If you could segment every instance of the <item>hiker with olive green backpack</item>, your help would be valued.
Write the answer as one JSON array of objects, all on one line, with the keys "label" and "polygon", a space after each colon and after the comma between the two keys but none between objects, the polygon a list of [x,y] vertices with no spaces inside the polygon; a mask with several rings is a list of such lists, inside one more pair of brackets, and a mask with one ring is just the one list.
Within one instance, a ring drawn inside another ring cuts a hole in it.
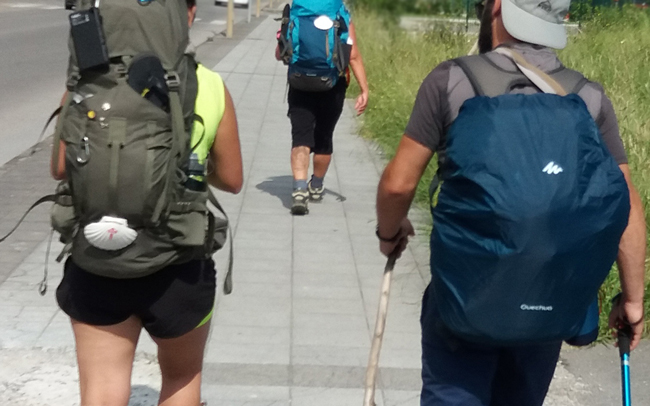
[{"label": "hiker with olive green backpack", "polygon": [[[242,165],[236,117],[231,97],[220,76],[197,63],[187,51],[190,28],[196,12],[195,0],[140,1],[134,0],[110,0],[98,4],[80,0],[71,16],[71,59],[66,93],[57,125],[52,160],[52,175],[60,182],[51,220],[70,254],[56,296],[61,309],[70,317],[75,335],[81,387],[81,404],[126,405],[129,399],[132,363],[141,328],[145,328],[157,345],[162,377],[160,403],[170,406],[200,405],[201,366],[216,294],[216,273],[212,254],[223,245],[228,224],[217,213],[221,209],[209,186],[237,194],[242,186]],[[232,288],[229,268],[223,288],[228,294]]]}]

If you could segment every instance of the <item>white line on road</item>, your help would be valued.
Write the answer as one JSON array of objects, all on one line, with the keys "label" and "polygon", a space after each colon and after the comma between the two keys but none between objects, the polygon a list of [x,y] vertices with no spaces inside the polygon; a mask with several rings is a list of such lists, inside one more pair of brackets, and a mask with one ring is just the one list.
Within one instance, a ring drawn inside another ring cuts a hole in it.
[{"label": "white line on road", "polygon": [[55,6],[43,4],[23,3],[14,3],[12,4],[7,4],[6,6],[13,8],[24,9],[36,9],[55,10],[64,9],[64,7],[62,6]]}]

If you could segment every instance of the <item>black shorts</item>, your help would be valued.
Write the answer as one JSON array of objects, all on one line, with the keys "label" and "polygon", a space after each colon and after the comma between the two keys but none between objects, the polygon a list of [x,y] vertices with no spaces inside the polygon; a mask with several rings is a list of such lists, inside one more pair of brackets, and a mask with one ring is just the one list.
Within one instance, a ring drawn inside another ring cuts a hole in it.
[{"label": "black shorts", "polygon": [[288,96],[289,109],[288,114],[292,127],[292,147],[306,146],[310,148],[313,153],[330,155],[333,150],[332,143],[333,133],[343,108],[347,86],[345,79],[340,78],[334,88],[325,92],[307,92],[290,88]]},{"label": "black shorts", "polygon": [[131,316],[136,316],[141,320],[144,328],[153,336],[159,338],[173,338],[181,336],[204,324],[212,314],[216,292],[216,271],[212,260],[196,260],[181,264],[169,266],[153,274],[144,277],[132,279],[117,279],[94,275],[80,268],[69,258],[65,265],[63,278],[56,292],[57,301],[62,310],[73,319],[87,324],[100,326],[113,325],[124,321]]}]

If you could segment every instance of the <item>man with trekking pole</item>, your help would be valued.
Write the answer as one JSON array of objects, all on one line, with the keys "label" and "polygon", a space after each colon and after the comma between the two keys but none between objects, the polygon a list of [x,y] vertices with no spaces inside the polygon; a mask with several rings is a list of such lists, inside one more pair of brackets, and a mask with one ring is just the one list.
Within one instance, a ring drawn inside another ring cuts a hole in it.
[{"label": "man with trekking pole", "polygon": [[637,347],[643,330],[643,312],[646,230],[641,199],[633,185],[613,106],[600,85],[563,66],[550,48],[563,49],[567,41],[563,20],[569,9],[570,0],[486,0],[476,5],[480,25],[479,55],[447,60],[436,67],[421,84],[409,122],[396,153],[382,175],[377,194],[378,234],[382,254],[400,256],[414,230],[406,216],[417,186],[431,158],[436,154],[439,168],[431,188],[433,224],[431,239],[432,282],[425,291],[421,316],[422,338],[422,406],[542,406],[553,375],[563,341],[582,346],[597,338],[597,292],[616,260],[623,292],[610,313],[610,327],[630,329],[630,349]]}]

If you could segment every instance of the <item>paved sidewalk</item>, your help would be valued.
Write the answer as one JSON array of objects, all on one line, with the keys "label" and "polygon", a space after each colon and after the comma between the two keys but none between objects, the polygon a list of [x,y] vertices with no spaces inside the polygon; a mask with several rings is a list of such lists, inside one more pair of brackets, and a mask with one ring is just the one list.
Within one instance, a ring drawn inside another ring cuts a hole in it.
[{"label": "paved sidewalk", "polygon": [[[348,105],[336,129],[334,159],[326,180],[327,193],[322,204],[311,204],[308,217],[291,217],[289,210],[292,182],[289,165],[290,131],[285,100],[286,68],[273,59],[277,23],[269,17],[214,67],[224,78],[234,98],[238,115],[245,168],[245,186],[239,196],[219,195],[235,227],[235,250],[234,290],[232,296],[219,295],[205,363],[204,397],[211,406],[258,406],[267,405],[318,406],[362,405],[363,381],[378,300],[384,258],[379,254],[374,233],[375,221],[374,198],[383,163],[377,149],[357,136],[357,121]],[[53,291],[61,276],[61,266],[53,261],[61,246],[54,242],[50,259],[50,289],[44,298],[37,293],[47,246],[47,209],[40,208],[15,237],[0,246],[0,403],[40,406],[78,405],[78,393],[73,340],[68,320],[55,304]],[[428,256],[426,244],[416,240],[396,266],[381,361],[378,406],[419,406],[419,313],[422,293],[428,279]],[[617,351],[599,346],[598,352],[570,350],[564,353],[546,406],[595,406],[619,403]],[[49,144],[45,144],[32,158],[15,160],[0,169],[2,215],[0,233],[7,229],[15,217],[36,198],[52,190],[55,182],[47,180]],[[131,406],[155,406],[160,383],[152,340],[143,333],[135,363]],[[640,362],[635,365],[635,386],[648,391],[648,373],[642,374]],[[218,270],[225,269],[226,254],[217,254]],[[12,206],[4,205],[7,193],[14,193]],[[647,404],[649,397],[636,396],[638,404]],[[413,216],[426,219],[426,214],[414,211]],[[646,345],[639,353],[649,358]]]}]

